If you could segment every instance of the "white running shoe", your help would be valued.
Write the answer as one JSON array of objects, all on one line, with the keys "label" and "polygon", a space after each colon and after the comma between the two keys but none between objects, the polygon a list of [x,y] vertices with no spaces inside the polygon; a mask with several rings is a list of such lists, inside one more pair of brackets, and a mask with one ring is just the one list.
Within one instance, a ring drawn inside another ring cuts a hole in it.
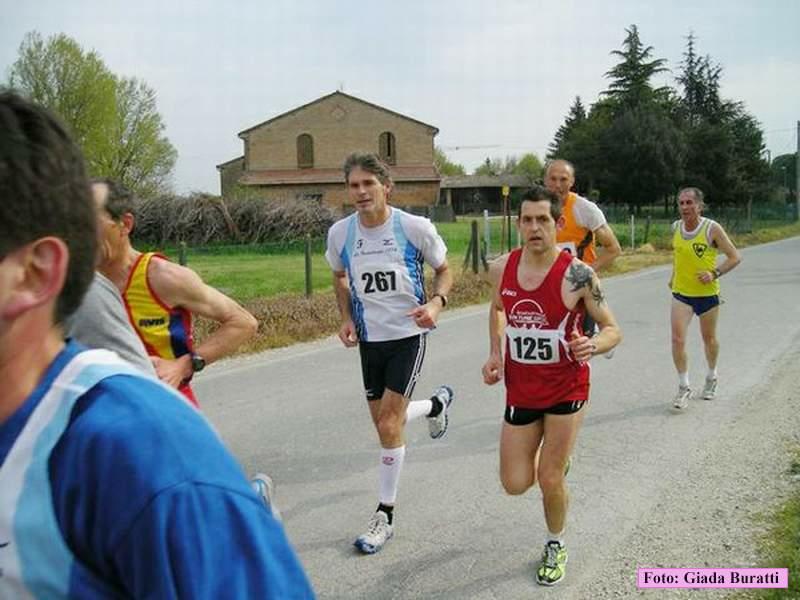
[{"label": "white running shoe", "polygon": [[691,388],[684,386],[679,386],[678,391],[673,401],[673,407],[678,410],[683,410],[688,406],[688,402],[691,396]]},{"label": "white running shoe", "polygon": [[434,417],[427,417],[430,437],[433,439],[441,439],[446,433],[448,428],[449,418],[449,410],[454,398],[454,393],[451,386],[443,385],[435,390],[433,396],[439,399],[442,404],[442,409],[440,413]]},{"label": "white running shoe", "polygon": [[258,473],[251,478],[250,482],[252,487],[275,519],[282,521],[280,513],[275,506],[273,501],[275,485],[271,477],[262,473]]},{"label": "white running shoe", "polygon": [[393,535],[393,527],[388,521],[388,515],[382,511],[377,511],[373,516],[369,523],[367,532],[358,537],[354,542],[354,546],[360,551],[365,554],[373,554],[379,551]]},{"label": "white running shoe", "polygon": [[714,400],[716,397],[718,380],[715,376],[714,378],[706,378],[704,388],[702,394],[702,398],[705,400]]}]

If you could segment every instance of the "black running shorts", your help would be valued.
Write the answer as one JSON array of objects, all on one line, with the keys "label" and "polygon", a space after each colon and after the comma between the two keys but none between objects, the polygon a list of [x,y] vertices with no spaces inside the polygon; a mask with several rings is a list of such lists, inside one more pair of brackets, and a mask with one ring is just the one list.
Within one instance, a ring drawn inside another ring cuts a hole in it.
[{"label": "black running shorts", "polygon": [[566,401],[544,409],[533,409],[507,406],[505,412],[504,418],[506,422],[511,425],[528,425],[538,420],[543,418],[545,414],[563,415],[574,414],[581,410],[588,400],[580,401]]},{"label": "black running shorts", "polygon": [[397,340],[370,342],[360,342],[359,347],[362,371],[362,376],[367,400],[376,400],[381,399],[386,388],[410,399],[422,368],[426,345],[426,333]]}]

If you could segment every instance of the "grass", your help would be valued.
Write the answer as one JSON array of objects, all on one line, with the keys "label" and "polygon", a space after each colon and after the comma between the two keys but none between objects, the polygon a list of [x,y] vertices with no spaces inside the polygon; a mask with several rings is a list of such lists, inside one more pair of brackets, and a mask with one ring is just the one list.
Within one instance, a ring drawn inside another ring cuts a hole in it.
[{"label": "grass", "polygon": [[[206,282],[241,302],[246,303],[257,299],[305,293],[305,265],[302,247],[298,245],[293,248],[257,248],[239,247],[213,248],[209,251],[188,250],[188,263]],[[628,225],[612,225],[626,252],[607,274],[619,274],[670,261],[669,249],[671,237],[668,223],[661,222],[651,225],[649,241],[656,252],[629,251],[630,235]],[[448,247],[450,265],[460,272],[469,244],[472,219],[467,218],[456,223],[442,223],[437,226]],[[800,223],[760,228],[752,233],[733,235],[734,242],[741,247],[800,234]],[[323,256],[323,242],[316,241],[312,253],[312,287],[314,294],[331,292],[330,270]],[[491,219],[490,254],[496,254],[500,251],[501,219]],[[179,257],[175,248],[167,250],[167,255],[175,261]],[[636,239],[644,241],[644,226],[636,235]],[[479,223],[479,235],[483,234],[483,219],[476,219]],[[516,242],[515,231],[511,241]]]},{"label": "grass", "polygon": [[[767,526],[767,531],[760,537],[759,544],[763,568],[789,568],[789,588],[776,588],[742,591],[733,598],[744,600],[785,600],[798,598],[800,587],[800,489],[795,488],[793,496],[773,513],[762,517],[763,521]],[[789,472],[796,480],[800,479],[800,448],[793,453]]]},{"label": "grass", "polygon": [[[198,272],[207,283],[242,302],[247,302],[258,298],[277,296],[288,294],[303,294],[305,290],[305,260],[303,254],[285,255],[243,254],[223,255],[209,254],[205,255],[189,256],[188,265]],[[313,254],[312,259],[312,289],[317,293],[331,290],[331,272],[322,254]],[[176,259],[172,252],[169,258]]]}]

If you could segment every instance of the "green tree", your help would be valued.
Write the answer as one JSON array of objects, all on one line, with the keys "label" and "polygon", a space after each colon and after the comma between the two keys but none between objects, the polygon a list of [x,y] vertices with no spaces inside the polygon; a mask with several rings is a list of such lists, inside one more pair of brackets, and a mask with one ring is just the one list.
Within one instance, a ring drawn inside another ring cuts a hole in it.
[{"label": "green tree", "polygon": [[621,61],[604,75],[611,80],[608,90],[602,93],[609,98],[622,110],[636,108],[647,102],[664,100],[670,91],[664,87],[654,89],[650,83],[650,79],[656,74],[666,71],[666,59],[657,59],[649,60],[652,55],[653,46],[644,46],[640,39],[637,25],[631,25],[630,29],[626,29],[626,37],[623,42],[623,50],[614,50],[611,54],[620,57]]},{"label": "green tree", "polygon": [[177,157],[177,153],[164,134],[165,127],[156,107],[156,98],[154,90],[141,81],[134,78],[123,78],[118,81],[116,91],[117,108],[113,122],[112,139],[116,141],[108,150],[107,154],[103,157],[107,162],[101,165],[101,170],[143,196],[151,196],[168,186],[169,178]]},{"label": "green tree", "polygon": [[722,70],[721,65],[712,63],[710,56],[699,57],[695,49],[696,39],[691,31],[687,38],[687,46],[681,66],[681,70],[676,79],[683,89],[683,94],[680,100],[683,113],[690,126],[697,125],[702,119],[716,123],[723,117],[725,108],[719,96],[719,86]]},{"label": "green tree", "polygon": [[622,50],[612,51],[621,61],[604,75],[612,82],[604,93],[606,103],[589,114],[595,120],[593,145],[587,140],[592,155],[587,160],[593,180],[603,191],[604,195],[616,202],[624,202],[632,209],[638,210],[642,205],[652,203],[673,190],[682,177],[686,142],[677,122],[677,102],[671,90],[665,87],[653,88],[650,81],[653,76],[667,70],[664,59],[652,59],[653,47],[643,45],[636,25],[632,25],[627,31]]},{"label": "green tree", "polygon": [[117,77],[109,70],[96,52],[83,50],[78,43],[64,34],[53,35],[45,41],[38,32],[29,32],[20,45],[18,58],[11,67],[8,85],[59,115],[65,122],[82,148],[91,175],[113,177],[141,196],[151,195],[165,186],[176,161],[177,153],[164,134],[163,120],[157,110],[154,91],[142,81]]},{"label": "green tree", "polygon": [[8,84],[39,104],[48,108],[60,116],[70,128],[76,140],[81,146],[90,169],[96,166],[110,144],[108,136],[108,124],[115,116],[115,79],[95,52],[84,52],[76,42],[64,34],[53,36],[46,41],[36,32],[29,32],[20,44],[18,60],[12,65]]},{"label": "green tree", "polygon": [[735,204],[741,205],[751,201],[767,201],[769,185],[769,166],[763,158],[764,143],[762,130],[757,120],[740,106],[736,114],[729,123],[733,139],[733,150],[731,162],[732,186],[727,195],[727,199]]},{"label": "green tree", "polygon": [[564,122],[557,131],[548,149],[547,157],[551,159],[560,158],[567,155],[568,147],[575,133],[581,126],[585,122],[587,117],[585,108],[581,101],[580,96],[576,96],[575,100]]},{"label": "green tree", "polygon": [[558,158],[568,160],[576,166],[576,178],[575,189],[580,193],[586,194],[596,186],[596,182],[600,179],[604,167],[602,153],[599,148],[600,138],[613,119],[612,101],[605,98],[592,105],[587,115],[581,99],[577,96],[564,123],[558,130],[549,150],[548,158],[553,159]]},{"label": "green tree", "polygon": [[668,115],[651,107],[641,106],[618,115],[600,137],[604,166],[599,184],[605,195],[616,202],[622,202],[638,212],[641,206],[651,204],[673,192],[683,177],[685,146],[683,134]]},{"label": "green tree", "polygon": [[462,164],[451,162],[443,150],[438,147],[434,147],[434,164],[440,173],[445,176],[455,176],[466,175],[466,171]]},{"label": "green tree", "polygon": [[774,187],[781,188],[788,191],[793,194],[796,192],[797,162],[797,153],[778,155],[773,161],[770,167],[770,178]]},{"label": "green tree", "polygon": [[502,159],[496,157],[490,159],[488,156],[481,165],[475,169],[473,175],[494,176],[501,175],[504,171],[504,165]]},{"label": "green tree", "polygon": [[523,154],[516,162],[516,163],[510,171],[513,175],[524,175],[533,183],[542,178],[543,168],[542,163],[536,154],[531,152]]},{"label": "green tree", "polygon": [[685,164],[685,183],[701,187],[715,202],[741,204],[768,198],[769,167],[762,157],[763,147],[763,133],[757,121],[748,114],[741,103],[722,99],[720,93],[722,66],[713,62],[710,56],[699,57],[696,50],[696,38],[690,32],[680,72],[676,78],[682,89],[678,109],[688,146]]}]

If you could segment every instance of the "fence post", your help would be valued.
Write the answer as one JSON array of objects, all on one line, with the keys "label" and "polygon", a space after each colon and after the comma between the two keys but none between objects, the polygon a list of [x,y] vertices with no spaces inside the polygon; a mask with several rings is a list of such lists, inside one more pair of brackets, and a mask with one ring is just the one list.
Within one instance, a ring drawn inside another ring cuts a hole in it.
[{"label": "fence post", "polygon": [[179,265],[186,266],[188,261],[187,250],[187,245],[185,241],[181,241],[179,244]]},{"label": "fence post", "polygon": [[478,226],[477,220],[472,220],[471,225],[471,240],[470,244],[471,246],[472,268],[473,273],[478,274],[479,256],[479,249]]},{"label": "fence post", "polygon": [[309,299],[312,295],[312,280],[311,245],[311,236],[307,233],[305,240],[305,296]]},{"label": "fence post", "polygon": [[632,213],[630,216],[630,224],[631,244],[631,250],[635,249],[635,217]]},{"label": "fence post", "polygon": [[751,233],[753,229],[752,222],[752,197],[749,197],[747,203],[747,214],[746,229],[747,233]]},{"label": "fence post", "polygon": [[649,235],[651,224],[652,218],[650,214],[647,215],[646,221],[644,237],[643,244],[647,244],[649,239]]},{"label": "fence post", "polygon": [[511,228],[511,224],[512,220],[511,216],[510,207],[506,216],[508,233],[508,239],[507,237],[508,243],[507,250],[509,253],[512,249]]},{"label": "fence post", "polygon": [[484,223],[484,244],[486,255],[488,256],[490,252],[490,230],[491,230],[489,218],[489,213],[488,209],[484,209],[483,213]]}]

